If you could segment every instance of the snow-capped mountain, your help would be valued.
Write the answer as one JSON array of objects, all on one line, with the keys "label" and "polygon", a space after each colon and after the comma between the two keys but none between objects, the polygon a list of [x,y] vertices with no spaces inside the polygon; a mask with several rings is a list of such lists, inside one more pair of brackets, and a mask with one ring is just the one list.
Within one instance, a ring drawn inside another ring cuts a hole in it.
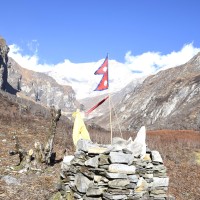
[{"label": "snow-capped mountain", "polygon": [[[102,76],[100,75],[94,75],[94,72],[100,67],[103,62],[103,59],[102,59],[95,63],[93,63],[75,64],[68,61],[65,61],[66,65],[61,65],[54,68],[50,71],[44,73],[54,78],[59,84],[64,85],[70,85],[75,90],[77,99],[81,99],[89,97],[93,97],[95,96],[104,94],[108,92],[107,90],[98,92],[99,91],[94,91],[101,80]],[[124,87],[134,79],[135,75],[131,75],[130,71],[128,68],[124,68],[123,64],[118,62],[114,60],[109,60],[109,93],[110,92],[114,92],[118,91]]]}]

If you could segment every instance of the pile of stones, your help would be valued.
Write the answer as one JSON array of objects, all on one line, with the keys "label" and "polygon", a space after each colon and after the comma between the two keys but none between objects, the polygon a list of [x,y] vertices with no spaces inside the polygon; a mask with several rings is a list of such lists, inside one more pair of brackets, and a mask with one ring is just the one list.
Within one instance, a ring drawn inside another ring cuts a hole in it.
[{"label": "pile of stones", "polygon": [[106,200],[119,200],[123,199],[142,200],[162,200],[171,199],[167,194],[169,179],[166,173],[166,168],[163,164],[163,161],[158,151],[152,151],[147,148],[144,156],[141,157],[140,153],[130,151],[125,144],[128,142],[120,138],[114,138],[112,145],[105,145],[95,144],[87,140],[78,140],[77,149],[73,156],[64,156],[60,174],[61,184],[60,191],[64,199]]}]

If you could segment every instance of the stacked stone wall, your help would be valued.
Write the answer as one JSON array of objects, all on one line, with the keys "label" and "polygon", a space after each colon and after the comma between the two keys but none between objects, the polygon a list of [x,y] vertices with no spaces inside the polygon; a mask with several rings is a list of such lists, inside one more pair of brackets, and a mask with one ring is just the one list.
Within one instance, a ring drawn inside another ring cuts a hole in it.
[{"label": "stacked stone wall", "polygon": [[76,152],[74,156],[65,156],[62,164],[61,175],[61,192],[64,199],[106,200],[130,199],[135,200],[161,200],[172,199],[167,196],[169,181],[163,161],[158,151],[152,150],[146,148],[146,154],[142,158],[138,155],[132,153],[129,149],[125,148],[119,144],[105,145],[94,144],[90,141],[83,140],[79,140]]}]

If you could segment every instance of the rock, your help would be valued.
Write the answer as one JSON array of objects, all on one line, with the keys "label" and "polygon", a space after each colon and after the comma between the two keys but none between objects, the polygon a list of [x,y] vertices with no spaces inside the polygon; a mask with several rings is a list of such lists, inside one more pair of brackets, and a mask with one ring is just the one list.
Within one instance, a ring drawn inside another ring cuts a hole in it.
[{"label": "rock", "polygon": [[113,195],[109,193],[104,193],[103,196],[105,199],[112,200],[122,200],[127,199],[127,196],[125,195]]},{"label": "rock", "polygon": [[127,164],[129,163],[131,154],[126,154],[122,152],[112,152],[109,154],[109,158],[112,164],[113,163],[122,163]]},{"label": "rock", "polygon": [[91,154],[102,154],[108,152],[109,149],[105,147],[101,147],[97,146],[95,147],[94,145],[93,147],[89,147],[88,149],[88,153]]},{"label": "rock", "polygon": [[80,139],[79,141],[78,139],[77,146],[77,151],[89,152],[88,151],[88,149],[93,146],[93,144],[90,140],[86,140]]},{"label": "rock", "polygon": [[70,155],[71,156],[64,156],[63,161],[61,165],[61,169],[66,170],[68,169],[68,165],[69,166],[71,161],[73,160],[74,156]]},{"label": "rock", "polygon": [[80,172],[84,175],[90,179],[94,179],[94,175],[96,175],[90,170],[89,169],[89,168],[85,166],[81,166],[79,169]]},{"label": "rock", "polygon": [[68,156],[64,156],[63,161],[64,164],[70,165],[71,160],[75,157],[72,155],[66,155]]},{"label": "rock", "polygon": [[94,167],[95,168],[96,167],[97,169],[98,165],[99,161],[98,163],[99,156],[95,156],[95,157],[89,159],[85,161],[85,166]]},{"label": "rock", "polygon": [[5,184],[12,185],[20,185],[20,181],[13,177],[8,175],[4,176],[0,179],[3,180],[7,183]]},{"label": "rock", "polygon": [[105,176],[110,179],[127,179],[128,178],[127,174],[119,173],[112,173],[106,172]]},{"label": "rock", "polygon": [[123,164],[113,164],[109,165],[109,167],[108,171],[110,172],[117,173],[131,174],[135,174],[136,167],[134,166],[130,166]]},{"label": "rock", "polygon": [[94,175],[94,182],[98,182],[97,183],[101,181],[102,177],[103,176],[98,175]]},{"label": "rock", "polygon": [[153,180],[153,186],[154,188],[159,187],[168,187],[169,183],[169,177],[162,178],[158,177],[154,177]]},{"label": "rock", "polygon": [[137,134],[137,135],[134,141],[132,141],[128,142],[127,146],[127,150],[128,148],[132,153],[132,157],[136,157],[141,156],[139,157],[144,158],[146,154],[146,141],[145,143],[146,137],[146,130],[145,126],[142,126]]},{"label": "rock", "polygon": [[89,185],[91,182],[88,178],[79,173],[75,175],[75,180],[74,182],[77,189],[80,193],[86,193],[88,188],[89,188]]},{"label": "rock", "polygon": [[[116,153],[116,144],[133,144],[134,142],[131,138],[127,141],[118,138],[114,140],[115,149],[112,145],[101,145],[88,142],[80,141],[79,151],[78,149],[74,155],[74,159],[66,157],[63,161],[65,165],[61,172],[61,190],[66,192],[62,192],[66,197],[69,191],[73,191],[72,198],[82,200],[80,199],[91,200],[116,200],[120,199],[147,200],[166,200],[169,179],[166,175],[166,168],[161,161],[159,156],[160,154],[156,151],[151,151],[150,149],[146,149],[145,155],[142,151],[142,145],[146,144],[140,141],[144,141],[144,128],[142,133],[140,132],[143,136],[136,137],[135,144],[138,143],[141,147],[138,152],[138,156],[135,157],[131,151],[137,151],[137,149],[123,148],[117,147],[118,151]],[[86,147],[88,143],[89,148]]]},{"label": "rock", "polygon": [[148,184],[144,179],[143,177],[140,177],[137,183],[135,191],[137,193],[147,190],[148,186]]},{"label": "rock", "polygon": [[84,196],[83,199],[86,200],[102,200],[102,198],[100,197],[92,197]]},{"label": "rock", "polygon": [[175,200],[175,197],[174,197],[170,195],[169,195],[166,200]]},{"label": "rock", "polygon": [[0,38],[0,90],[6,90],[8,87],[8,77],[7,79],[8,75],[8,56],[9,48],[6,44],[5,40],[1,37]]},{"label": "rock", "polygon": [[100,166],[105,165],[109,165],[110,164],[109,160],[109,156],[108,155],[100,154],[99,157],[99,164]]},{"label": "rock", "polygon": [[159,152],[157,151],[153,151],[151,152],[152,156],[152,161],[155,163],[163,163],[163,161]]},{"label": "rock", "polygon": [[108,182],[108,186],[111,188],[122,188],[131,183],[130,182],[128,179],[115,179],[117,180],[113,180]]},{"label": "rock", "polygon": [[[155,74],[139,80],[135,80],[129,84],[122,90],[112,95],[112,100],[114,103],[113,107],[117,108],[115,115],[118,117],[112,125],[113,129],[117,129],[120,123],[122,132],[126,130],[135,131],[145,124],[146,127],[150,130],[162,130],[166,129],[171,130],[199,130],[199,121],[200,123],[199,113],[196,108],[199,108],[200,104],[198,97],[200,93],[199,86],[200,60],[200,51],[193,58],[184,64],[176,67],[171,66],[172,68],[160,71]],[[106,127],[109,131],[109,112],[106,113],[107,107],[105,107],[97,113],[102,113],[102,115],[98,117],[98,124],[102,127]]]},{"label": "rock", "polygon": [[119,137],[114,137],[112,140],[112,146],[113,146],[115,151],[119,151],[125,148],[126,148],[127,141]]},{"label": "rock", "polygon": [[49,200],[63,200],[62,196],[60,192],[57,192],[57,193],[53,195],[53,197]]},{"label": "rock", "polygon": [[87,191],[86,194],[87,196],[92,197],[99,196],[103,194],[106,189],[107,188],[102,188],[92,185],[94,186],[90,186]]},{"label": "rock", "polygon": [[139,176],[137,175],[128,175],[128,180],[129,178],[130,182],[137,183],[139,179]]}]

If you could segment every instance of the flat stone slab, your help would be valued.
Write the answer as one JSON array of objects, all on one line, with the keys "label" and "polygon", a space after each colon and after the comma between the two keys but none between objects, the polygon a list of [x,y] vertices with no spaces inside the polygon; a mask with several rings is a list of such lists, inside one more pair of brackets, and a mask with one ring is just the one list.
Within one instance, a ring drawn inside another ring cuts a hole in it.
[{"label": "flat stone slab", "polygon": [[118,173],[131,174],[135,174],[136,168],[135,166],[130,166],[123,164],[112,164],[110,165],[109,166],[108,170],[109,172]]},{"label": "flat stone slab", "polygon": [[91,154],[102,154],[107,152],[108,150],[109,149],[104,147],[92,146],[94,147],[89,147],[88,149],[88,153]]},{"label": "flat stone slab", "polygon": [[108,186],[111,188],[122,188],[131,183],[130,182],[128,179],[115,179],[117,180],[113,180],[108,182]]},{"label": "flat stone slab", "polygon": [[73,155],[66,155],[68,156],[64,156],[63,161],[64,164],[68,165],[72,164],[70,163],[71,161],[74,157]]},{"label": "flat stone slab", "polygon": [[116,200],[122,200],[127,199],[127,196],[125,195],[115,195],[108,193],[104,193],[103,196],[105,199]]},{"label": "flat stone slab", "polygon": [[86,161],[85,160],[85,165],[91,167],[97,168],[98,166],[98,161],[99,157],[98,156],[94,156],[96,157],[91,158]]},{"label": "flat stone slab", "polygon": [[169,183],[169,177],[164,177],[162,178],[158,177],[154,177],[153,180],[153,187],[156,187],[154,188],[159,187],[168,187]]},{"label": "flat stone slab", "polygon": [[92,197],[99,196],[103,194],[106,189],[106,188],[95,187],[93,186],[94,187],[89,187],[86,193],[87,196]]},{"label": "flat stone slab", "polygon": [[161,156],[159,152],[157,151],[153,151],[151,152],[152,154],[152,161],[155,162],[159,163],[163,163],[162,157]]},{"label": "flat stone slab", "polygon": [[74,182],[77,189],[80,193],[86,193],[88,188],[89,188],[89,185],[91,182],[89,179],[80,173],[79,173],[75,175],[75,180]]},{"label": "flat stone slab", "polygon": [[109,156],[109,158],[112,164],[113,163],[122,163],[127,164],[129,163],[131,154],[126,154],[122,152],[111,152]]},{"label": "flat stone slab", "polygon": [[105,176],[110,179],[127,179],[128,178],[127,174],[119,173],[112,173],[106,172]]}]

